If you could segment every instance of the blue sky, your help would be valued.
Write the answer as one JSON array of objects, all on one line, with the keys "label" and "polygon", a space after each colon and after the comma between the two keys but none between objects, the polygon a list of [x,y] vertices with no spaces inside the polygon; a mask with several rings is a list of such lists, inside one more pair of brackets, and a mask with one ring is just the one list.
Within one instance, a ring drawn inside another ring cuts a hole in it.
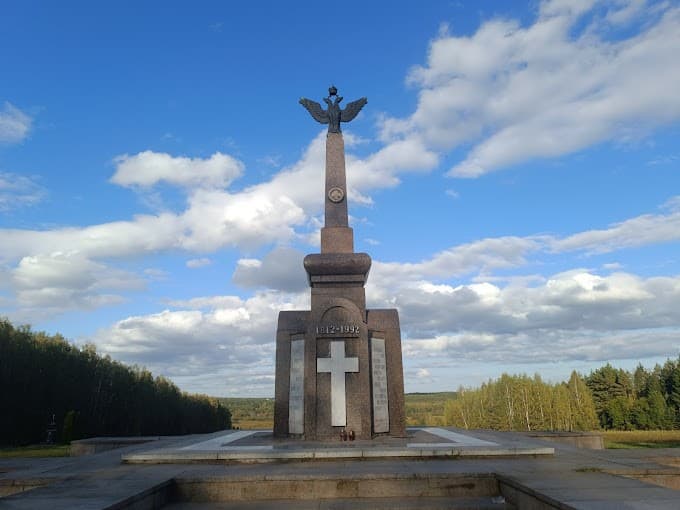
[{"label": "blue sky", "polygon": [[297,101],[301,95],[319,101],[334,83],[347,101],[366,96],[369,104],[344,131],[347,150],[349,203],[356,248],[372,255],[373,264],[366,290],[370,308],[395,307],[400,311],[407,391],[442,391],[477,385],[504,372],[539,374],[560,381],[573,369],[586,372],[607,362],[630,368],[640,362],[647,366],[680,354],[680,144],[680,7],[677,2],[633,0],[557,0],[540,2],[349,2],[334,7],[312,2],[185,2],[8,2],[0,8],[0,316],[97,347],[117,360],[143,365],[174,380],[182,389],[216,395],[273,396],[274,337],[278,310],[309,307],[302,257],[317,250],[323,203],[324,128],[313,122]]}]

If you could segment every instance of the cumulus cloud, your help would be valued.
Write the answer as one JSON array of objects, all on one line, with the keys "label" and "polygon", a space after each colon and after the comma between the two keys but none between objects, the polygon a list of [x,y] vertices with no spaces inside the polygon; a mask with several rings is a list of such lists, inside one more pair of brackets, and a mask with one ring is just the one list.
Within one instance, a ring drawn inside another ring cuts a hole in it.
[{"label": "cumulus cloud", "polygon": [[38,317],[44,318],[65,311],[77,309],[91,309],[119,303],[124,299],[120,292],[132,290],[142,290],[145,285],[142,279],[126,271],[89,260],[82,254],[74,251],[23,257],[15,268],[9,272],[16,299],[16,304],[20,309],[19,316]]},{"label": "cumulus cloud", "polygon": [[[657,127],[680,119],[680,96],[674,92],[680,87],[680,68],[675,64],[680,40],[680,8],[662,3],[655,9],[641,9],[640,2],[616,2],[603,6],[607,11],[605,18],[591,15],[596,2],[551,1],[542,3],[538,17],[530,26],[524,27],[514,20],[496,19],[486,22],[470,37],[458,37],[444,33],[431,43],[426,65],[414,67],[408,81],[420,88],[417,110],[407,119],[384,118],[382,125],[382,140],[414,140],[442,151],[464,144],[473,144],[467,156],[450,170],[450,176],[475,177],[528,159],[561,156],[607,140],[623,140],[643,135]],[[610,39],[608,26],[625,22],[635,13],[643,17],[642,29],[622,39]]]},{"label": "cumulus cloud", "polygon": [[[226,394],[249,384],[255,393],[269,393],[273,384],[274,343],[276,320],[279,311],[285,309],[300,309],[310,305],[306,296],[267,291],[257,293],[249,299],[232,296],[211,296],[167,303],[173,307],[154,314],[129,317],[97,332],[89,341],[94,341],[102,351],[128,363],[137,363],[198,389],[205,384],[207,393]],[[228,386],[227,381],[241,381]]]},{"label": "cumulus cloud", "polygon": [[5,102],[1,110],[0,108],[0,143],[18,143],[25,139],[29,134],[32,124],[32,118],[9,102]]},{"label": "cumulus cloud", "polygon": [[[448,367],[475,362],[529,365],[533,364],[599,362],[621,359],[642,359],[673,354],[680,346],[680,318],[676,312],[680,304],[680,276],[644,278],[631,273],[617,272],[602,274],[587,269],[576,269],[541,279],[515,279],[504,285],[487,282],[449,285],[420,280],[406,280],[383,291],[394,298],[382,301],[369,299],[370,307],[394,307],[399,308],[407,372],[415,379],[435,381],[436,366]],[[98,333],[95,340],[103,351],[129,363],[140,363],[193,387],[212,385],[209,392],[225,394],[233,390],[240,375],[248,390],[260,395],[272,393],[275,325],[278,311],[289,309],[306,309],[310,306],[308,292],[259,291],[248,300],[237,296],[209,296],[167,303],[173,308],[154,314],[127,318]],[[368,286],[385,286],[385,282],[371,276]]]},{"label": "cumulus cloud", "polygon": [[405,343],[405,355],[415,359],[444,356],[452,361],[483,361],[522,364],[557,362],[594,361],[600,362],[619,359],[637,359],[673,355],[680,347],[680,320],[676,312],[680,304],[680,276],[643,278],[633,274],[620,272],[604,275],[585,270],[573,270],[551,276],[538,285],[516,283],[501,287],[488,283],[453,286],[412,283],[397,291],[396,298],[391,304],[399,308],[403,330],[408,339]]},{"label": "cumulus cloud", "polygon": [[162,182],[184,187],[226,187],[243,172],[243,164],[231,156],[217,152],[207,159],[182,157],[174,157],[166,153],[159,153],[151,151],[145,151],[132,156],[125,154],[115,158],[116,170],[110,181],[123,186],[131,186],[150,187]]},{"label": "cumulus cloud", "polygon": [[277,247],[266,255],[262,260],[254,259],[241,259],[237,262],[237,266],[232,278],[233,282],[243,287],[250,288],[261,287],[290,292],[297,292],[307,288],[306,274],[302,264],[304,253],[288,247]]},{"label": "cumulus cloud", "polygon": [[269,194],[260,189],[247,189],[240,193],[234,194],[213,190],[200,190],[191,195],[187,209],[182,215],[181,220],[186,229],[186,235],[182,241],[182,247],[190,251],[212,251],[225,246],[230,246],[249,249],[273,242],[284,242],[292,239],[296,236],[295,227],[303,225],[307,219],[305,212],[292,198],[286,195]]},{"label": "cumulus cloud", "polygon": [[[24,257],[53,252],[76,251],[89,260],[143,255],[178,249],[194,253],[205,253],[228,247],[249,250],[272,243],[285,244],[295,240],[307,240],[317,232],[319,225],[316,217],[322,210],[317,191],[323,188],[323,171],[325,160],[325,132],[320,132],[296,163],[281,170],[268,181],[234,192],[223,189],[241,172],[241,163],[224,154],[217,154],[208,159],[178,157],[147,151],[131,156],[122,156],[117,159],[117,168],[112,181],[125,186],[151,186],[163,181],[187,187],[186,207],[183,211],[138,215],[132,219],[81,227],[64,227],[47,230],[0,229],[3,243],[0,249],[0,262],[13,263]],[[412,165],[433,165],[433,155],[420,154],[421,149],[409,144],[405,147],[397,144],[376,153],[365,161],[349,157],[348,180],[351,199],[367,200],[363,194],[373,189],[394,185],[400,172],[412,170]],[[239,271],[236,276],[246,283],[246,277]],[[282,283],[286,289],[300,284]],[[357,141],[348,133],[350,144]]]},{"label": "cumulus cloud", "polygon": [[[187,198],[186,210],[179,213],[165,212],[154,215],[137,215],[132,220],[112,222],[82,227],[65,227],[42,231],[13,229],[0,229],[0,234],[5,242],[0,247],[0,261],[8,262],[25,256],[44,252],[46,246],[52,251],[66,251],[75,249],[91,258],[141,255],[172,249],[181,249],[192,252],[206,252],[225,247],[253,247],[290,240],[296,236],[295,226],[303,226],[309,220],[308,211],[316,213],[321,206],[318,202],[318,191],[323,185],[323,173],[318,170],[323,167],[323,146],[318,137],[311,145],[297,164],[280,172],[270,181],[250,187],[238,193],[230,193],[221,189],[199,188],[192,190]],[[315,181],[319,186],[309,185]]]},{"label": "cumulus cloud", "polygon": [[552,248],[556,251],[564,251],[583,250],[594,253],[604,253],[623,248],[633,247],[680,240],[680,197],[674,197],[665,206],[667,212],[660,214],[647,214],[635,217],[613,225],[608,228],[581,232],[552,242]]},{"label": "cumulus cloud", "polygon": [[84,255],[95,258],[104,257],[121,257],[149,253],[170,248],[181,248],[185,233],[185,228],[179,216],[171,213],[164,213],[157,215],[138,215],[131,221],[119,221],[83,227],[66,227],[44,230],[0,229],[0,236],[5,241],[0,248],[0,260],[8,262],[29,255],[44,253],[46,250],[67,252],[75,250]]},{"label": "cumulus cloud", "polygon": [[583,330],[573,331],[533,330],[520,334],[484,334],[468,332],[422,339],[418,338],[410,339],[405,343],[404,356],[431,364],[436,360],[443,361],[448,367],[469,365],[473,363],[496,363],[505,366],[540,367],[559,362],[571,367],[584,362],[599,364],[613,361],[664,358],[675,355],[678,351],[678,329],[670,331],[654,329],[650,330],[616,331],[607,332]]},{"label": "cumulus cloud", "polygon": [[644,279],[629,273],[619,272],[604,276],[582,269],[557,274],[545,279],[540,285],[531,285],[525,282],[515,281],[503,287],[487,282],[453,286],[422,281],[408,282],[392,291],[394,298],[390,303],[402,310],[402,322],[410,325],[411,333],[416,336],[439,334],[445,332],[475,331],[491,334],[517,333],[540,329],[551,330],[572,330],[585,329],[605,331],[652,328],[680,327],[680,321],[674,311],[680,302],[680,277],[656,277]]},{"label": "cumulus cloud", "polygon": [[[600,362],[670,355],[680,349],[680,317],[680,276],[643,277],[623,270],[619,264],[604,264],[602,272],[582,267],[545,277],[540,275],[494,276],[494,271],[511,268],[520,271],[534,254],[551,255],[560,241],[550,236],[508,237],[482,240],[449,248],[417,263],[374,262],[367,288],[369,306],[399,309],[408,372],[413,374],[413,380],[438,382],[438,366],[449,367],[472,362],[493,362],[526,366],[531,364]],[[252,298],[233,296],[209,296],[166,303],[170,308],[160,313],[127,318],[98,333],[96,340],[104,351],[126,362],[144,364],[192,388],[224,388],[224,394],[234,390],[229,381],[248,379],[244,389],[258,395],[271,394],[276,316],[280,310],[309,308],[309,296],[300,264],[302,254],[290,248],[277,247],[262,258],[241,258],[232,279],[241,286],[258,289]],[[672,198],[655,220],[659,227],[665,222],[673,223],[677,200]],[[647,231],[650,227],[631,218],[621,224],[634,224]],[[592,250],[593,244],[568,245],[573,249]],[[40,283],[45,286],[56,285],[45,278]],[[659,238],[652,235],[648,242],[657,242]]]},{"label": "cumulus cloud", "polygon": [[0,212],[12,210],[25,206],[29,206],[34,205],[43,200],[47,193],[44,188],[28,177],[7,172],[0,172]]},{"label": "cumulus cloud", "polygon": [[[322,132],[311,144],[297,163],[280,171],[271,180],[234,193],[216,187],[200,186],[189,190],[185,210],[177,213],[165,212],[153,215],[137,215],[133,219],[80,227],[64,227],[46,230],[0,229],[0,263],[5,264],[10,271],[32,257],[49,257],[56,252],[64,253],[77,252],[83,263],[97,265],[102,258],[110,261],[116,258],[145,255],[171,250],[182,250],[192,253],[204,253],[230,247],[246,250],[273,243],[284,243],[297,238],[305,239],[307,223],[313,231],[318,227],[314,216],[321,208],[318,198],[318,190],[323,188],[324,136]],[[148,172],[142,168],[137,182],[127,171],[132,167],[125,167],[116,175],[121,183],[149,184],[171,178],[170,168],[179,168],[179,182],[193,185],[192,177],[180,170],[195,166],[198,170],[197,183],[225,184],[228,173],[211,170],[225,168],[205,160],[203,167],[194,160],[171,158],[170,165],[161,171],[150,167]],[[44,307],[45,312],[61,310],[68,295],[54,293],[54,307]],[[143,156],[126,158],[126,163],[148,163],[150,153]],[[72,307],[85,303],[74,296]],[[17,296],[27,296],[23,289],[17,288]],[[48,300],[49,292],[43,291],[44,301]],[[196,267],[198,258],[188,265]],[[168,157],[162,157],[162,161],[168,164]]]},{"label": "cumulus cloud", "polygon": [[[432,279],[447,280],[472,274],[487,274],[497,269],[517,267],[525,265],[527,255],[542,248],[544,239],[540,237],[531,238],[511,237],[505,237],[484,239],[470,243],[452,247],[434,255],[429,259],[416,263],[407,263],[374,261],[371,270],[372,280],[388,282],[387,287],[405,282],[413,282]],[[379,288],[370,288],[372,298],[381,299],[388,295]]]},{"label": "cumulus cloud", "polygon": [[348,187],[350,192],[360,193],[360,197],[353,197],[350,193],[350,200],[358,198],[361,202],[361,193],[377,188],[392,187],[400,183],[399,174],[403,172],[424,171],[430,170],[437,166],[439,161],[438,155],[426,147],[423,142],[415,138],[392,141],[376,152],[365,159],[361,160],[350,156],[347,160]]}]

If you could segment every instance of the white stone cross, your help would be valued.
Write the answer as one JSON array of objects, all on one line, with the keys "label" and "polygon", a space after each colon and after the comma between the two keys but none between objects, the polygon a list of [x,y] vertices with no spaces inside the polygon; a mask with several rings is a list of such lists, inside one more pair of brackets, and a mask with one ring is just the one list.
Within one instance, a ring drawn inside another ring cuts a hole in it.
[{"label": "white stone cross", "polygon": [[331,354],[330,358],[317,358],[317,373],[331,373],[331,418],[332,426],[346,426],[346,403],[345,374],[349,372],[358,372],[358,358],[345,358],[345,340],[340,341],[330,341],[330,348]]}]

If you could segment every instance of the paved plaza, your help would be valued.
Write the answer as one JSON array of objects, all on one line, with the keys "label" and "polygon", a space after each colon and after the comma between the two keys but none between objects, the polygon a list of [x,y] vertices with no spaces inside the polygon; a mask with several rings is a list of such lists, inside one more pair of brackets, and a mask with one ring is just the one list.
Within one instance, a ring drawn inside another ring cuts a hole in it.
[{"label": "paved plaza", "polygon": [[[680,452],[675,449],[614,450],[589,450],[527,437],[519,433],[420,428],[409,429],[407,438],[386,438],[382,441],[281,442],[272,438],[271,431],[224,431],[212,434],[177,437],[150,438],[149,442],[79,457],[43,459],[4,459],[0,461],[0,491],[4,494],[24,490],[0,499],[0,509],[59,510],[63,509],[228,508],[390,508],[440,508],[433,503],[440,500],[446,509],[446,498],[418,497],[422,492],[403,497],[409,490],[422,491],[422,485],[457,480],[460,488],[493,482],[501,487],[500,493],[487,497],[485,507],[476,498],[471,505],[453,508],[481,508],[676,509],[680,507],[680,492],[666,487],[680,487]],[[174,501],[168,496],[173,486],[187,486],[220,485],[221,490],[250,487],[257,500],[224,501],[217,503]],[[323,486],[336,488],[344,498],[288,499],[291,490],[306,491]],[[387,487],[389,481],[403,494],[400,498],[361,492],[361,487]],[[188,459],[181,456],[215,452],[214,458]],[[351,486],[358,488],[350,498],[339,490]],[[274,453],[289,454],[288,458],[270,458],[265,455]],[[242,456],[237,458],[218,458],[219,454]],[[520,503],[513,507],[510,497]],[[370,456],[370,450],[383,453]],[[654,481],[655,485],[640,480]]]}]

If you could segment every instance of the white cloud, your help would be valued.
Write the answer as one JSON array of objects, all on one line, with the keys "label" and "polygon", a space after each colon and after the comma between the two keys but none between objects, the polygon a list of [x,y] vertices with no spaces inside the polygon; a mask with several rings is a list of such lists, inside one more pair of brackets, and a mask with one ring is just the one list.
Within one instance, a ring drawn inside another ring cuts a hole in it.
[{"label": "white cloud", "polygon": [[0,229],[0,235],[5,241],[0,248],[0,260],[9,261],[26,256],[55,251],[67,252],[75,250],[89,257],[121,257],[131,255],[150,253],[169,248],[181,248],[185,233],[181,218],[171,213],[164,213],[157,215],[138,215],[131,221],[119,221],[83,227],[66,227],[40,231],[13,229]]},{"label": "white cloud", "polygon": [[[680,276],[645,278],[622,272],[604,275],[581,268],[548,277],[537,283],[534,279],[515,279],[503,286],[488,282],[452,286],[425,281],[407,281],[384,289],[384,294],[393,296],[394,300],[368,300],[370,308],[397,307],[400,313],[405,361],[415,379],[435,381],[435,369],[480,362],[544,366],[548,363],[602,362],[620,359],[642,359],[674,355],[680,347]],[[280,310],[303,310],[309,308],[309,296],[306,290],[295,294],[264,290],[247,299],[234,296],[211,296],[167,303],[173,308],[155,314],[127,318],[98,333],[94,339],[102,351],[126,362],[143,364],[192,388],[214,394],[239,393],[233,386],[239,376],[249,391],[261,395],[272,394],[276,316]],[[384,286],[384,282],[371,276],[369,286]],[[243,263],[256,268],[254,261]]]},{"label": "white cloud", "polygon": [[34,205],[41,201],[47,194],[43,187],[39,185],[31,178],[7,172],[0,172],[0,211],[7,211],[16,209],[20,207]]},{"label": "white cloud", "polygon": [[[284,242],[316,233],[318,225],[315,218],[311,217],[288,196],[279,194],[279,190],[286,190],[305,206],[318,201],[306,196],[308,187],[296,182],[310,177],[311,160],[309,152],[316,152],[315,142],[296,168],[284,170],[270,181],[233,195],[223,191],[197,190],[190,194],[186,212],[179,214],[140,215],[129,221],[122,221],[80,228],[64,228],[48,231],[0,230],[4,242],[0,248],[0,260],[6,264],[17,263],[27,257],[48,257],[55,252],[70,253],[76,251],[85,263],[99,264],[98,259],[109,259],[178,249],[193,252],[205,252],[227,247],[252,247],[273,242]],[[385,282],[381,287],[368,287],[369,298],[376,300],[394,299],[389,290],[402,282],[434,281],[438,284],[456,278],[469,276],[480,282],[500,269],[521,267],[526,264],[528,255],[579,250],[589,253],[600,253],[624,248],[679,240],[680,216],[677,199],[670,199],[663,213],[632,218],[605,229],[582,232],[561,239],[548,236],[510,237],[484,239],[444,250],[421,262],[405,263],[373,261],[372,279]],[[297,270],[300,254],[284,250],[277,255],[265,257],[266,264],[257,271],[242,259],[234,274],[234,282],[247,287],[265,287],[294,291],[304,287],[304,272]],[[41,299],[46,302],[52,294],[55,306],[44,310],[63,310],[65,296],[44,291]],[[310,228],[311,234],[299,235],[295,227]],[[93,305],[74,298],[72,307]]]},{"label": "white cloud", "polygon": [[[5,242],[0,249],[0,261],[16,260],[24,256],[51,251],[76,250],[91,258],[139,255],[174,249],[203,253],[227,247],[249,250],[272,243],[284,244],[294,240],[307,240],[319,227],[316,216],[323,210],[318,194],[323,187],[326,133],[320,132],[295,164],[282,169],[268,181],[232,193],[223,189],[241,170],[241,164],[229,156],[217,153],[209,159],[174,158],[169,155],[147,151],[133,156],[121,156],[118,160],[118,168],[111,181],[128,186],[150,186],[165,181],[189,187],[185,210],[179,213],[163,212],[153,215],[137,215],[131,220],[81,227],[68,227],[42,231],[0,229],[0,234]],[[436,157],[419,146],[410,142],[393,144],[364,160],[348,157],[348,183],[351,200],[371,201],[363,194],[370,190],[396,184],[398,173],[433,165]]]},{"label": "white cloud", "polygon": [[474,143],[464,160],[450,169],[450,176],[473,177],[533,158],[562,156],[603,141],[629,139],[644,135],[654,128],[680,119],[680,96],[674,92],[680,87],[680,67],[676,65],[677,49],[680,45],[680,9],[676,5],[641,11],[636,2],[609,5],[609,23],[622,23],[636,11],[646,22],[638,32],[621,40],[607,40],[608,32],[597,17],[584,29],[578,27],[583,15],[591,10],[595,1],[568,1],[542,2],[538,20],[526,28],[515,21],[497,19],[483,23],[471,37],[456,37],[445,33],[432,42],[426,65],[412,69],[408,80],[421,88],[417,110],[407,119],[385,118],[382,125],[383,140],[418,140],[426,146],[446,150],[465,143]]},{"label": "white cloud", "polygon": [[0,111],[0,143],[18,143],[25,139],[30,131],[32,124],[32,119],[25,113],[8,102],[4,102],[3,108]]},{"label": "white cloud", "polygon": [[150,187],[163,181],[172,184],[185,187],[226,187],[243,172],[243,164],[231,156],[217,152],[207,159],[182,157],[174,157],[166,153],[158,153],[151,151],[145,151],[132,156],[125,154],[115,158],[116,170],[110,181],[123,186],[131,186]]},{"label": "white cloud", "polygon": [[186,227],[188,233],[182,241],[182,248],[192,251],[211,251],[228,245],[247,249],[273,242],[285,242],[295,237],[295,226],[304,225],[306,218],[305,211],[290,197],[283,194],[277,195],[257,187],[236,194],[207,190],[198,190],[191,195],[188,207],[182,216],[182,222]]},{"label": "white cloud", "polygon": [[212,260],[208,258],[202,257],[204,258],[199,258],[187,260],[186,265],[189,268],[193,269],[207,266],[211,264],[212,264]]},{"label": "white cloud", "polygon": [[392,141],[375,153],[362,160],[356,158],[349,155],[347,159],[347,179],[350,192],[349,199],[356,201],[357,197],[352,196],[352,191],[361,193],[375,189],[395,186],[400,182],[398,176],[401,172],[425,171],[433,169],[439,162],[438,155],[426,147],[424,143],[416,138]]},{"label": "white cloud", "polygon": [[644,9],[649,8],[646,0],[619,0],[614,2],[614,7],[606,15],[605,20],[613,25],[625,25],[629,23],[642,13]]},{"label": "white cloud", "polygon": [[680,204],[679,197],[675,197],[666,203],[667,214],[647,214],[635,217],[613,225],[608,228],[581,232],[562,239],[557,239],[552,242],[552,249],[558,252],[577,250],[583,250],[593,253],[604,253],[626,248],[680,240]]},{"label": "white cloud", "polygon": [[[485,239],[453,247],[433,255],[430,259],[417,263],[406,263],[374,261],[371,270],[371,279],[383,282],[388,282],[387,286],[396,285],[400,282],[416,282],[433,278],[441,280],[464,276],[474,273],[488,274],[494,270],[521,266],[526,263],[526,257],[529,253],[537,251],[542,247],[543,238],[502,237]],[[379,289],[370,289],[375,293],[373,297],[380,299]]]},{"label": "white cloud", "polygon": [[[260,292],[247,300],[235,296],[218,296],[197,298],[169,303],[175,310],[165,310],[155,314],[129,317],[99,331],[87,341],[94,341],[101,351],[127,363],[143,364],[156,373],[165,375],[206,393],[223,395],[251,384],[256,394],[271,393],[273,387],[274,343],[277,314],[281,310],[309,307],[308,297],[302,294],[296,295],[273,292]],[[232,383],[235,379],[241,381],[238,385]]]},{"label": "white cloud", "polygon": [[420,379],[425,378],[429,378],[431,375],[430,371],[426,368],[421,368],[417,370],[416,377]]},{"label": "white cloud", "polygon": [[676,329],[669,331],[653,329],[649,330],[616,331],[606,332],[585,330],[571,331],[534,330],[519,334],[482,334],[470,332],[419,339],[410,339],[405,343],[404,356],[435,366],[460,367],[494,363],[504,367],[515,366],[535,366],[537,370],[558,362],[572,367],[582,362],[589,362],[597,365],[624,360],[662,359],[675,356],[679,350],[678,337],[680,330]]},{"label": "white cloud", "polygon": [[69,310],[82,309],[92,309],[119,303],[124,299],[120,292],[143,289],[145,284],[142,279],[128,272],[89,260],[78,252],[70,251],[23,257],[10,273],[12,286],[16,296],[16,305],[21,308],[15,315],[20,317],[43,318]]},{"label": "white cloud", "polygon": [[[550,276],[537,286],[515,281],[503,287],[488,282],[460,285],[455,287],[427,282],[404,282],[400,287],[383,290],[393,299],[378,301],[378,306],[394,306],[400,309],[402,323],[410,337],[420,338],[435,335],[469,333],[490,335],[523,334],[532,331],[561,331],[588,330],[604,333],[625,330],[657,328],[680,328],[680,320],[676,312],[680,302],[680,277],[664,277],[642,278],[632,274],[620,272],[604,276],[585,270],[575,270]],[[374,280],[373,285],[382,285]]]},{"label": "white cloud", "polygon": [[243,287],[255,288],[260,287],[290,292],[298,292],[307,288],[306,274],[302,262],[305,255],[297,250],[286,247],[277,247],[266,255],[261,261],[256,259],[242,259],[237,262],[237,266],[232,278],[233,282]]},{"label": "white cloud", "polygon": [[[675,356],[680,349],[680,319],[676,311],[680,306],[680,276],[647,278],[621,272],[603,276],[592,271],[577,269],[554,275],[537,284],[517,279],[502,287],[493,284],[449,286],[412,282],[393,292],[395,299],[389,303],[400,310],[405,359],[411,364],[432,367],[460,367],[478,363],[496,363],[505,367],[522,366],[524,371],[533,364],[545,368],[547,364],[560,363],[571,366],[584,362],[599,364],[616,360],[642,360]],[[386,304],[373,302],[372,307]]]}]

